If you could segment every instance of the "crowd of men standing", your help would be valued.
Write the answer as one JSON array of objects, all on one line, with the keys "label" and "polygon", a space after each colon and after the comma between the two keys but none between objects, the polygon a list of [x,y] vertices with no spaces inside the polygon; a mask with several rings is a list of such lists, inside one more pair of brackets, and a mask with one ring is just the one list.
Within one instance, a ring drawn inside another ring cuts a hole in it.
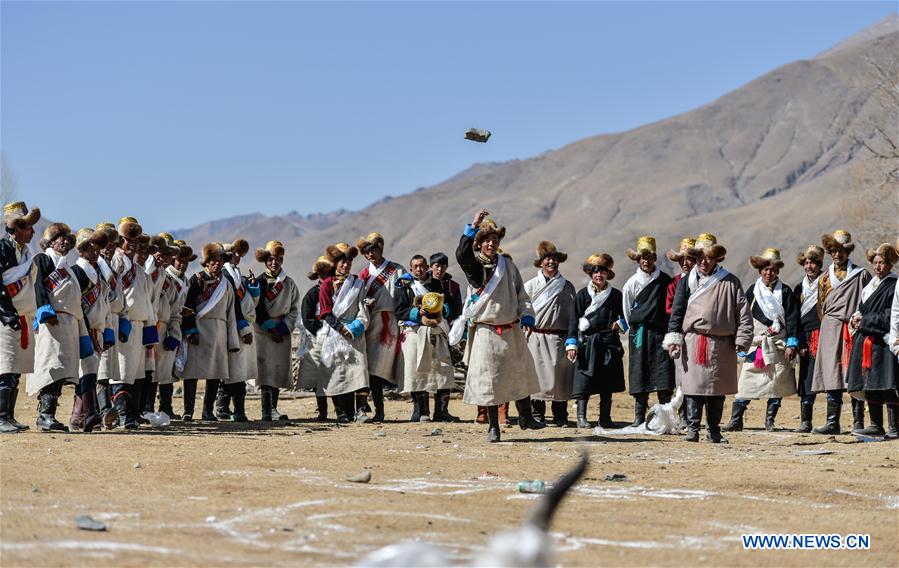
[{"label": "crowd of men standing", "polygon": [[[892,268],[899,259],[896,246],[886,243],[866,252],[872,273],[849,260],[855,246],[848,231],[823,235],[821,246],[811,244],[796,258],[806,274],[793,289],[780,280],[781,252],[771,247],[747,260],[760,275],[748,288],[722,266],[727,251],[711,233],[685,239],[666,255],[682,269],[672,277],[659,269],[655,238],[645,235],[626,253],[635,270],[620,290],[612,286],[614,258],[606,252],[590,255],[580,267],[590,280],[580,291],[559,272],[568,255],[547,240],[537,244],[536,274],[527,281],[499,245],[506,232],[481,209],[462,233],[454,256],[465,276],[465,291],[447,272],[449,258],[442,253],[412,256],[408,269],[384,257],[385,239],[378,233],[327,247],[307,276],[314,284],[302,298],[297,283],[283,271],[284,245],[272,240],[253,255],[264,267],[259,276],[240,267],[250,248],[245,240],[205,244],[199,253],[167,233],[149,236],[133,216],[73,232],[63,222],[48,225],[35,255],[28,249],[41,213],[20,202],[3,206],[4,237],[0,241],[0,433],[29,429],[14,418],[20,379],[26,375],[26,395],[38,397],[38,430],[66,430],[55,414],[64,384],[74,384],[75,397],[68,429],[88,432],[98,427],[136,429],[154,410],[185,422],[194,418],[198,381],[205,381],[201,419],[246,422],[247,382],[259,389],[262,421],[287,419],[278,409],[280,391],[295,387],[291,364],[294,332],[299,332],[299,387],[316,392],[319,420],[327,420],[329,396],[339,422],[383,422],[386,388],[411,395],[411,422],[460,420],[448,410],[454,382],[453,349],[463,344],[467,372],[463,401],[478,406],[477,422],[488,424],[488,442],[498,442],[514,401],[522,430],[569,426],[568,405],[575,400],[576,428],[593,428],[586,412],[590,395],[599,395],[598,426],[612,429],[612,396],[627,389],[634,400],[634,427],[645,423],[653,392],[660,404],[669,404],[678,386],[685,397],[679,410],[687,441],[697,442],[704,412],[709,442],[726,442],[720,431],[739,431],[751,400],[766,400],[765,429],[772,430],[783,397],[801,396],[800,432],[839,434],[843,392],[851,394],[854,433],[899,438],[899,293]],[[812,412],[817,393],[827,394],[827,423],[812,430]],[[184,398],[180,416],[172,406],[174,387],[180,381]],[[726,395],[735,395],[730,420],[721,428]],[[368,263],[356,276],[351,267],[360,253]],[[628,351],[628,373],[624,372],[625,339]],[[864,426],[866,402],[871,425]]]}]

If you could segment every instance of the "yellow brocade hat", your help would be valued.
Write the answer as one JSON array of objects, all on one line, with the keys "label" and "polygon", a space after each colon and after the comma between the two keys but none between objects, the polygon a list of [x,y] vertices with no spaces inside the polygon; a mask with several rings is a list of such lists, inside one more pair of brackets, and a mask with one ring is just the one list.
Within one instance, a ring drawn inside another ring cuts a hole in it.
[{"label": "yellow brocade hat", "polygon": [[625,252],[629,259],[636,261],[640,259],[642,255],[648,253],[654,255],[656,254],[656,239],[651,236],[642,236],[638,238],[636,245],[636,250],[629,249]]},{"label": "yellow brocade hat", "polygon": [[263,263],[273,256],[278,257],[283,257],[285,253],[285,249],[282,243],[277,240],[270,240],[262,249],[256,249],[255,256],[257,261]]},{"label": "yellow brocade hat", "polygon": [[777,268],[781,268],[785,265],[781,258],[781,254],[779,250],[775,248],[767,248],[760,256],[750,256],[749,262],[752,267],[758,270],[769,266],[773,266]]},{"label": "yellow brocade hat", "polygon": [[3,210],[3,219],[6,227],[12,227],[24,225],[35,225],[41,216],[40,208],[34,208],[30,212],[24,202],[15,202],[4,205]]},{"label": "yellow brocade hat", "polygon": [[421,300],[421,310],[429,314],[441,314],[443,309],[444,302],[444,298],[443,294],[435,292],[429,292],[424,295]]},{"label": "yellow brocade hat", "polygon": [[694,248],[696,244],[696,239],[689,237],[683,237],[680,242],[678,251],[676,252],[670,249],[667,252],[667,256],[671,261],[679,263],[685,256],[696,257],[691,252]]}]

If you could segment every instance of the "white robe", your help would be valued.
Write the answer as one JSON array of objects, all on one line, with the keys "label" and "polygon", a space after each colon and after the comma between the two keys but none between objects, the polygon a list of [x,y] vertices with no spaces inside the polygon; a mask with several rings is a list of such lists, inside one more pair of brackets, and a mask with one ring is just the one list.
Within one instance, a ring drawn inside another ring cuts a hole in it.
[{"label": "white robe", "polygon": [[[16,280],[11,280],[13,268],[9,269],[8,273],[4,273],[3,285],[18,283],[19,290],[12,299],[12,303],[21,318],[24,318],[24,325],[22,330],[14,330],[4,325],[0,325],[0,374],[26,374],[34,371],[34,350],[35,342],[32,324],[37,307],[34,286],[34,281],[36,269],[33,265],[26,275]],[[16,252],[20,264],[31,256],[31,252],[27,248]],[[27,340],[26,347],[22,348],[23,338]]]}]

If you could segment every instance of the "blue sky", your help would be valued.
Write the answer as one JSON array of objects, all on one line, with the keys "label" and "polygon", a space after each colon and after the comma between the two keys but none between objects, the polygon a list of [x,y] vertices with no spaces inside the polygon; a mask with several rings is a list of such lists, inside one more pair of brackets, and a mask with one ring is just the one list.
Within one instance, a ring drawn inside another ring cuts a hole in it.
[{"label": "blue sky", "polygon": [[[695,108],[785,63],[813,56],[896,10],[894,2],[620,3],[465,3],[1,2],[0,145],[18,181],[18,196],[42,207],[46,215],[78,226],[135,214],[150,230],[188,226],[210,219],[256,211],[272,214],[296,210],[303,213],[362,207],[386,195],[398,195],[442,181],[474,163],[525,158],[594,134],[625,130]],[[462,135],[467,127],[489,128],[495,134],[487,145],[464,141]]]}]

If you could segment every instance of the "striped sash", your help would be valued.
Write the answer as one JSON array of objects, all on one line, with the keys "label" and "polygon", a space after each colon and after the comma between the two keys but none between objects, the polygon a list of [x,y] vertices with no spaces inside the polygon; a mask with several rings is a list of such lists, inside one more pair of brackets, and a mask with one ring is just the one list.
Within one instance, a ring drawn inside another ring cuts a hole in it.
[{"label": "striped sash", "polygon": [[43,282],[45,288],[48,292],[52,292],[66,281],[69,277],[69,272],[63,267],[55,270],[46,277]]}]

